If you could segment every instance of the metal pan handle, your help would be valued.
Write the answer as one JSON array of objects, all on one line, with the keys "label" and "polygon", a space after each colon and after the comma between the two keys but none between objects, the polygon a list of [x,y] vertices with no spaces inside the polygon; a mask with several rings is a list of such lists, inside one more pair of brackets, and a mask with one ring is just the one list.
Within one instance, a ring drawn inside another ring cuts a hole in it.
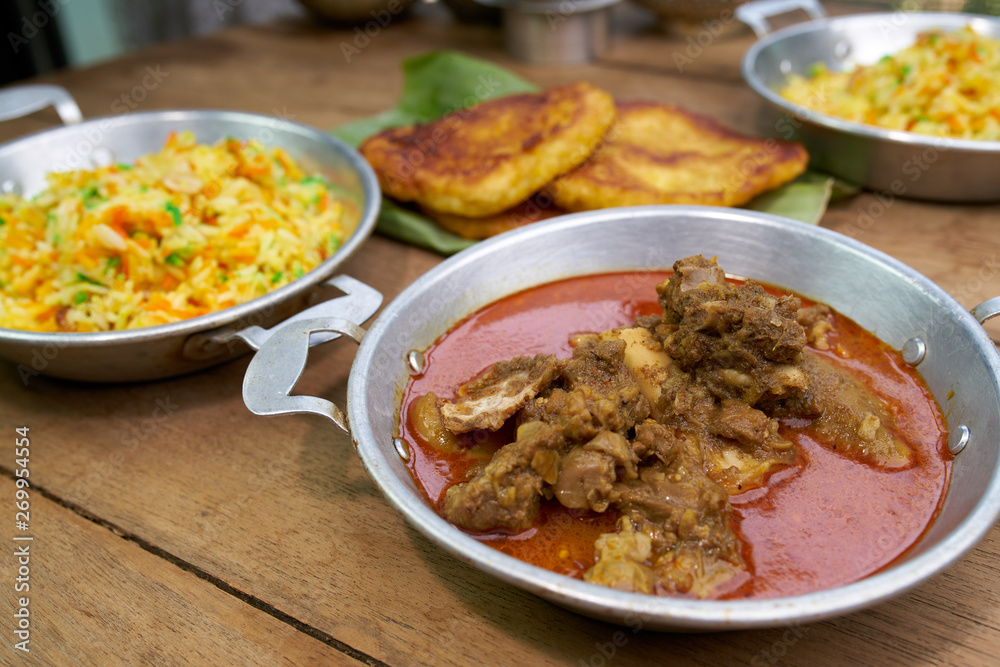
[{"label": "metal pan handle", "polygon": [[64,124],[69,125],[80,123],[83,117],[80,109],[72,96],[64,88],[53,85],[34,84],[18,86],[0,91],[0,121],[15,119],[43,109],[49,106],[53,106]]},{"label": "metal pan handle", "polygon": [[360,344],[365,331],[353,323],[337,318],[318,318],[310,320],[291,322],[279,329],[253,358],[247,370],[243,385],[243,396],[245,404],[255,414],[263,416],[303,413],[317,414],[329,419],[349,435],[350,429],[347,418],[337,405],[328,400],[313,396],[291,395],[292,390],[304,370],[308,355],[310,335],[317,332],[335,332],[338,336],[344,333]]},{"label": "metal pan handle", "polygon": [[826,12],[817,0],[758,0],[737,6],[735,13],[736,18],[750,27],[759,39],[767,35],[772,31],[767,19],[797,10],[803,10],[814,20],[826,18]]},{"label": "metal pan handle", "polygon": [[987,300],[974,307],[970,312],[977,320],[981,325],[991,318],[1000,315],[1000,295]]},{"label": "metal pan handle", "polygon": [[329,419],[346,432],[350,433],[348,420],[342,411],[332,402],[318,397],[295,395],[291,392],[305,368],[310,347],[345,335],[360,344],[366,332],[358,325],[371,317],[381,305],[382,297],[380,293],[361,282],[346,276],[339,276],[328,282],[344,291],[346,295],[316,305],[269,329],[253,326],[232,334],[232,338],[239,338],[258,351],[248,366],[243,385],[243,399],[249,410],[255,414],[265,416],[302,413],[318,414]]},{"label": "metal pan handle", "polygon": [[[378,291],[355,279],[345,275],[340,275],[326,281],[325,285],[332,286],[344,292],[344,296],[333,298],[315,305],[296,314],[269,329],[265,329],[259,326],[249,326],[234,332],[226,332],[214,337],[217,342],[226,343],[234,339],[242,340],[254,350],[260,350],[278,330],[293,322],[332,317],[362,324],[373,315],[382,304],[382,296]],[[335,333],[324,334],[319,332],[310,340],[310,347],[334,340],[340,336]]]}]

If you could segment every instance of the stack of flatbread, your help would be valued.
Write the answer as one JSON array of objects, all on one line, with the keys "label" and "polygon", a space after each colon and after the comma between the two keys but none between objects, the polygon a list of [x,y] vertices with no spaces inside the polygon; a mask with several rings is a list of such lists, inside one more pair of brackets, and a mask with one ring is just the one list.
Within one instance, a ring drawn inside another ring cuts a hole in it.
[{"label": "stack of flatbread", "polygon": [[743,136],[708,118],[671,105],[642,102],[616,103],[609,94],[585,82],[499,98],[445,116],[435,122],[388,129],[368,139],[359,149],[377,173],[383,192],[398,201],[413,202],[442,227],[465,238],[485,238],[527,223],[569,212],[645,204],[694,204],[736,206],[791,180],[805,170],[809,157],[801,144]]}]

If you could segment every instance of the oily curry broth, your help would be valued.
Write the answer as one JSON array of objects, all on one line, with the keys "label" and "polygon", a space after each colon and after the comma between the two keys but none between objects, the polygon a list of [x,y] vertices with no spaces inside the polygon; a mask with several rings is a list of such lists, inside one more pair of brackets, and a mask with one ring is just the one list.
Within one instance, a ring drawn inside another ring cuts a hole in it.
[{"label": "oily curry broth", "polygon": [[[916,464],[907,469],[890,471],[866,465],[821,445],[810,436],[805,420],[782,422],[782,435],[796,443],[796,463],[771,474],[764,487],[730,497],[749,572],[716,592],[721,598],[767,598],[801,594],[847,584],[880,570],[905,552],[924,532],[936,514],[948,484],[951,456],[947,453],[945,428],[938,407],[918,375],[893,351],[846,318],[838,315],[830,351],[817,353],[855,374],[887,401],[901,433],[914,450]],[[588,276],[552,283],[515,294],[485,308],[453,327],[426,352],[426,372],[410,382],[403,396],[402,415],[409,415],[412,402],[430,391],[442,399],[453,399],[457,389],[495,361],[522,355],[555,354],[560,358],[572,356],[571,338],[575,333],[598,332],[632,323],[637,316],[660,313],[654,286],[670,277],[665,271]],[[544,502],[533,527],[516,535],[500,530],[474,536],[502,552],[554,571],[578,577],[594,564],[594,542],[601,533],[614,532],[617,513],[612,508],[602,514],[564,508],[555,500]],[[410,471],[429,499],[438,507],[448,487],[465,479],[471,468],[514,437],[510,423],[496,433],[480,430],[460,436],[477,458],[462,453],[443,455],[421,439],[409,418],[402,420],[401,435],[411,445]]]}]

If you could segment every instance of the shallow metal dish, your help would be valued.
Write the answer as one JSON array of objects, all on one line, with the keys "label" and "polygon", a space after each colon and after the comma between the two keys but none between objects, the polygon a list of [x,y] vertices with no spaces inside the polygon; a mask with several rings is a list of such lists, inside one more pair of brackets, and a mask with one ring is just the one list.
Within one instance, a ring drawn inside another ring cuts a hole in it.
[{"label": "shallow metal dish", "polygon": [[979,202],[1000,200],[1000,181],[994,175],[1000,168],[1000,142],[952,139],[880,128],[818,113],[784,99],[778,93],[790,73],[804,75],[813,64],[823,63],[833,71],[853,69],[856,65],[873,63],[912,44],[919,33],[936,28],[954,30],[970,24],[979,33],[1000,39],[1000,19],[994,17],[940,12],[905,12],[864,14],[814,20],[767,34],[766,16],[806,7],[815,15],[823,15],[818,3],[801,0],[763,1],[740,6],[735,14],[763,37],[748,50],[742,60],[743,78],[771,107],[759,120],[759,130],[769,135],[803,142],[810,154],[811,166],[857,184],[897,196],[938,201]]},{"label": "shallow metal dish", "polygon": [[[325,318],[284,326],[272,332],[250,364],[244,384],[244,400],[255,414],[317,413],[348,426],[335,405],[319,397],[287,396],[304,367],[309,337],[319,331],[341,331],[362,342],[349,377],[347,404],[351,436],[367,471],[392,504],[422,533],[457,557],[501,579],[586,615],[628,625],[640,619],[644,628],[713,630],[779,626],[822,619],[870,606],[922,582],[956,561],[990,529],[1000,512],[1000,356],[977,319],[927,278],[880,252],[831,231],[756,212],[706,207],[663,206],[605,210],[565,216],[500,235],[450,258],[417,280],[388,305],[367,333],[348,321]],[[956,457],[950,491],[935,524],[907,555],[890,568],[854,584],[803,596],[759,601],[693,601],[620,592],[566,577],[528,564],[484,545],[442,519],[422,496],[404,464],[405,446],[397,440],[401,395],[411,373],[413,351],[424,350],[456,322],[485,305],[529,287],[572,276],[621,271],[663,270],[676,260],[697,253],[716,256],[725,270],[784,287],[830,305],[899,350],[919,336],[927,350],[919,369],[947,417],[956,450],[968,433],[967,445]],[[979,309],[983,320],[997,313],[996,301]]]},{"label": "shallow metal dish", "polygon": [[309,298],[364,241],[374,228],[380,203],[380,193],[376,177],[366,161],[350,146],[318,129],[276,117],[241,112],[213,110],[146,111],[100,118],[39,132],[0,145],[0,188],[29,196],[44,188],[46,172],[120,161],[127,162],[160,149],[171,131],[191,130],[201,143],[212,143],[229,135],[241,139],[256,138],[266,145],[282,146],[310,172],[320,172],[340,188],[340,195],[350,203],[349,221],[355,230],[334,254],[305,276],[277,290],[238,306],[179,322],[134,330],[92,333],[42,333],[0,328],[0,357],[18,364],[18,371],[26,382],[37,373],[70,379],[102,382],[147,380],[192,372],[227,360],[248,350],[243,344],[233,344],[232,333],[253,325],[271,326],[309,305]]}]

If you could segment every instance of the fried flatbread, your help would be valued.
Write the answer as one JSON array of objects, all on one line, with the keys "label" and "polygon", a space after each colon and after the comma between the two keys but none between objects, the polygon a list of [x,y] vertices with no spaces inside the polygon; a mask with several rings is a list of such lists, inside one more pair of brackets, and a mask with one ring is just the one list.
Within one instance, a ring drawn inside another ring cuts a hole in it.
[{"label": "fried flatbread", "polygon": [[807,169],[808,155],[800,144],[772,139],[759,139],[739,134],[708,118],[671,105],[642,102],[618,103],[618,116],[605,141],[582,166],[554,180],[549,188],[557,205],[571,212],[621,206],[656,204],[688,204],[736,206],[793,179]]},{"label": "fried flatbread", "polygon": [[400,201],[414,201],[424,208],[442,213],[478,218],[496,215],[522,202],[557,176],[578,166],[592,153],[615,118],[615,103],[609,94],[589,84],[581,82],[533,93],[502,97],[448,115],[431,123],[389,129],[372,137],[362,144],[360,151],[376,171],[383,191],[389,196]]},{"label": "fried flatbread", "polygon": [[474,218],[443,213],[423,208],[424,213],[445,230],[463,238],[478,240],[488,238],[512,229],[541,220],[565,214],[565,211],[555,206],[550,195],[543,192],[535,195],[517,205],[495,215],[482,218]]}]

